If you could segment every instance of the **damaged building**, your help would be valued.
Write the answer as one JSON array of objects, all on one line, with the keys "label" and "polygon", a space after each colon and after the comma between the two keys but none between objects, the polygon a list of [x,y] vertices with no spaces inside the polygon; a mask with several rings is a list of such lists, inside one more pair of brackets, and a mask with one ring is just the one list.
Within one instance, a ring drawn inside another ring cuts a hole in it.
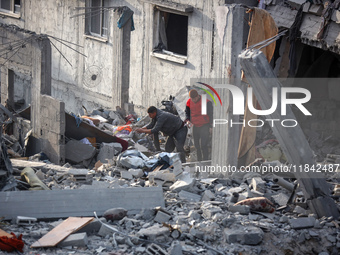
[{"label": "damaged building", "polygon": [[[0,250],[7,252],[58,254],[150,254],[154,255],[209,254],[338,254],[340,247],[339,216],[340,112],[340,1],[262,0],[74,0],[41,1],[0,0],[0,66],[1,90],[0,121],[2,125],[0,175]],[[212,130],[211,161],[197,163],[188,141],[188,163],[182,163],[177,153],[155,152],[148,137],[135,133],[134,128],[147,124],[146,109],[151,105],[160,106],[162,101],[171,97],[181,118],[188,98],[187,91],[202,81],[215,87],[222,103],[214,105],[214,119],[221,121]],[[281,88],[302,88],[310,91],[311,99],[303,103],[305,112],[299,106],[287,107],[283,116]],[[234,114],[240,103],[233,92],[221,86],[229,84],[244,95],[242,114]],[[273,91],[278,91],[277,110],[263,115],[254,113],[272,108]],[[272,169],[276,167],[282,171],[242,172],[242,167]],[[217,172],[218,166],[231,170]],[[272,125],[266,119],[278,120]],[[299,124],[288,128],[290,122]]]}]

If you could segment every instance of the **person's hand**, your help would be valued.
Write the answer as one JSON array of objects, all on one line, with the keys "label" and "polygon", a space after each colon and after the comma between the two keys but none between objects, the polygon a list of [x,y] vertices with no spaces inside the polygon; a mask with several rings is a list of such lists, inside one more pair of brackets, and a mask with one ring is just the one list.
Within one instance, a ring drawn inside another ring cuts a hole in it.
[{"label": "person's hand", "polygon": [[143,133],[144,130],[141,128],[137,128],[135,131],[138,133]]}]

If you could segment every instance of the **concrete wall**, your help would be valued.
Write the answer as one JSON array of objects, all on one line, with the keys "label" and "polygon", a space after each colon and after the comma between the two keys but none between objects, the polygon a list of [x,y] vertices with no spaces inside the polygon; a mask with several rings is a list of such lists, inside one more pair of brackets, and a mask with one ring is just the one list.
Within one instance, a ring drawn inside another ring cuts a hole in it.
[{"label": "concrete wall", "polygon": [[[22,2],[20,19],[10,17],[0,16],[0,22],[13,24],[30,31],[55,37],[65,41],[61,42],[49,37],[53,44],[51,48],[52,54],[52,96],[64,102],[66,111],[81,112],[82,104],[90,111],[98,107],[113,108],[123,103],[116,99],[117,92],[117,61],[125,55],[118,55],[122,48],[122,44],[128,44],[126,35],[121,36],[122,42],[116,42],[120,32],[117,26],[118,14],[111,11],[109,21],[108,40],[105,42],[84,36],[85,26],[84,16],[70,18],[84,10],[76,11],[75,7],[85,7],[85,0],[78,1],[68,0],[47,1],[37,0],[27,0]],[[183,65],[150,56],[155,43],[154,39],[155,35],[154,5],[148,1],[123,0],[119,1],[112,1],[112,5],[119,6],[126,6],[134,11],[134,17],[135,31],[131,32],[130,57],[130,69],[125,68],[121,80],[127,81],[125,76],[129,76],[129,86],[123,86],[124,100],[136,105],[136,110],[144,113],[146,106],[159,104],[161,100],[176,94],[179,89],[190,84],[190,78],[212,78],[215,71],[212,63],[220,56],[213,52],[214,24],[215,8],[225,2],[221,0],[196,1],[188,0],[175,0],[176,3],[193,5],[194,9],[193,13],[189,14],[188,25],[188,43],[187,64]],[[96,82],[91,81],[91,74],[98,74]],[[82,53],[82,55],[69,48],[70,47]],[[69,45],[65,40],[74,43]],[[54,49],[54,44],[60,51]]]},{"label": "concrete wall", "polygon": [[41,102],[41,112],[40,116],[41,124],[40,135],[42,143],[42,151],[47,155],[49,159],[52,163],[61,165],[65,163],[65,128],[66,124],[65,117],[65,106],[64,102],[57,100],[50,96],[45,95],[41,95],[40,104]]}]

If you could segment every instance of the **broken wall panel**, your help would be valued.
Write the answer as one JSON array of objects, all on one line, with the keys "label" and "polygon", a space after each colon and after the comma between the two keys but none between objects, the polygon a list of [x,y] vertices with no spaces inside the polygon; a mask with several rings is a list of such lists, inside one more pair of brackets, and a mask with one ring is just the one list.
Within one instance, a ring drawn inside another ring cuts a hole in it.
[{"label": "broken wall panel", "polygon": [[[239,56],[244,71],[247,79],[251,85],[255,95],[262,109],[270,109],[272,104],[272,99],[271,95],[273,87],[280,91],[282,86],[276,77],[263,53],[256,51],[244,50]],[[311,209],[315,213],[320,217],[325,216],[332,216],[335,218],[339,217],[339,212],[334,201],[329,197],[330,189],[329,185],[325,180],[323,174],[317,172],[301,171],[302,170],[293,172],[302,187],[305,197],[308,201]],[[313,153],[300,126],[286,127],[278,124],[271,126],[274,134],[278,140],[283,151],[287,158],[289,163],[296,167],[306,165],[311,166],[315,164]],[[265,116],[269,119],[274,119],[282,121],[286,119],[289,120],[296,120],[295,116],[290,106],[287,105],[287,111],[285,115],[280,114],[280,109]],[[279,96],[277,105],[281,105],[281,100]]]},{"label": "broken wall panel", "polygon": [[19,216],[35,217],[40,219],[59,218],[64,218],[72,216],[93,216],[94,210],[99,217],[107,210],[116,207],[122,207],[129,211],[129,213],[137,213],[143,208],[153,208],[159,206],[165,206],[162,188],[158,187],[152,187],[148,188],[129,188],[107,189],[88,189],[78,190],[22,191],[0,192],[0,216],[8,220],[14,217]]},{"label": "broken wall panel", "polygon": [[50,96],[45,95],[41,95],[40,104],[41,102],[40,119],[40,123],[41,127],[40,132],[40,137],[42,140],[42,151],[47,155],[49,159],[52,163],[60,165],[65,163],[65,128],[66,124],[65,115],[65,103],[55,99]]}]

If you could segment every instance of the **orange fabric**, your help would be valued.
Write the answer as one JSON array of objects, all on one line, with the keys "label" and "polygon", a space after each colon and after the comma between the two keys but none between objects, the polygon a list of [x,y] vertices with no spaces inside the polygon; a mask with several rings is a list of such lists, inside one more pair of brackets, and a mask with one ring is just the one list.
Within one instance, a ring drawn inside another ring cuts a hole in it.
[{"label": "orange fabric", "polygon": [[[262,9],[254,8],[248,36],[247,47],[249,47],[253,45],[277,35],[278,29],[273,19],[270,14],[266,11]],[[245,127],[242,127],[241,136],[238,151],[238,159],[243,162],[239,162],[239,165],[247,165],[255,160],[255,151],[256,127],[250,127],[246,125]],[[269,63],[273,56],[275,49],[276,43],[274,42],[267,46],[261,49],[261,50],[266,57]],[[258,117],[249,111],[248,105],[246,103],[246,107],[244,119],[246,124],[251,119],[255,119]],[[253,94],[253,103],[255,107],[258,105],[257,100]],[[241,79],[245,81],[244,77],[244,73],[242,73],[242,77]]]},{"label": "orange fabric", "polygon": [[14,233],[11,233],[13,237],[11,238],[4,236],[0,237],[0,249],[3,251],[11,252],[17,250],[21,252],[23,252],[24,243],[22,240],[22,234],[17,238]]},{"label": "orange fabric", "polygon": [[132,129],[130,125],[122,125],[124,126],[119,126],[117,127],[117,131],[128,130],[130,132],[132,132]]},{"label": "orange fabric", "polygon": [[88,139],[92,146],[96,148],[97,148],[96,143],[96,138],[94,137],[86,137],[86,139]]},{"label": "orange fabric", "polygon": [[[248,37],[247,46],[248,47],[270,38],[278,34],[278,29],[271,15],[266,11],[262,9],[254,8]],[[261,49],[261,50],[266,57],[269,63],[272,58],[275,50],[276,43],[274,42],[267,46]]]}]

